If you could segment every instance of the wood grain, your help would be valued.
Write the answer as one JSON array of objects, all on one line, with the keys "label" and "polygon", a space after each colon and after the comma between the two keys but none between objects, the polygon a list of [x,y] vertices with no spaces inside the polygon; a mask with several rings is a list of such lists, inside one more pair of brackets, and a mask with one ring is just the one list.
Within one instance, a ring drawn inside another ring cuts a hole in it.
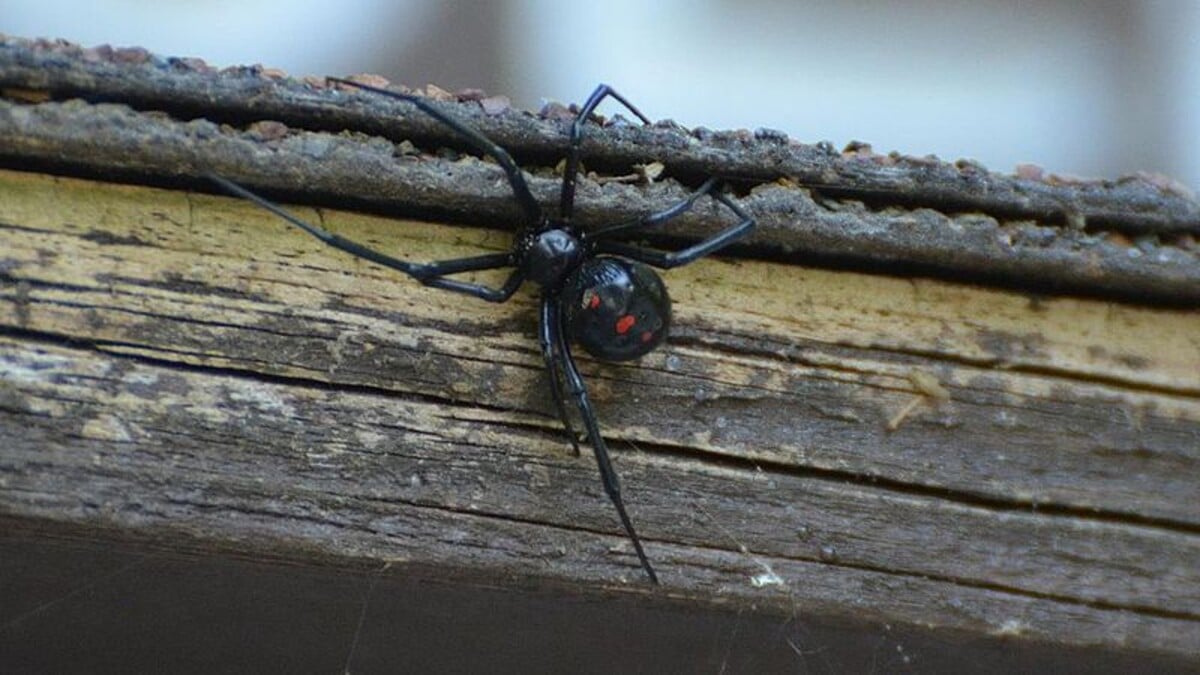
[{"label": "wood grain", "polygon": [[[1082,299],[1037,297],[940,281],[810,269],[756,260],[708,260],[668,273],[678,329],[667,347],[635,363],[614,366],[581,359],[630,507],[669,596],[685,602],[748,605],[1034,641],[1200,656],[1200,314]],[[651,596],[602,490],[591,457],[573,457],[552,414],[534,332],[536,302],[527,291],[499,307],[449,295],[332,251],[245,203],[209,195],[0,171],[0,509],[4,514],[191,537],[259,555],[270,551],[429,565],[456,574],[544,579]],[[301,208],[296,212],[338,232],[417,261],[505,249],[506,232]]]},{"label": "wood grain", "polygon": [[[752,183],[768,183],[785,176],[833,195],[842,195],[880,205],[935,209],[946,213],[979,212],[1002,219],[1031,220],[1139,235],[1200,234],[1200,205],[1185,187],[1161,175],[1136,174],[1110,180],[1058,176],[1030,166],[1016,176],[990,170],[971,160],[945,161],[933,156],[917,157],[873,152],[868,144],[852,142],[840,153],[827,141],[800,143],[778,130],[688,130],[667,119],[648,128],[625,124],[585,135],[583,156],[604,166],[663,161],[673,172],[733,176]],[[141,48],[83,47],[60,40],[32,40],[0,35],[0,87],[25,102],[72,98],[122,102],[140,110],[165,111],[182,120],[199,118],[236,124],[265,120],[311,130],[353,130],[398,141],[409,139],[437,145],[461,145],[458,135],[402,102],[331,86],[321,76],[291,77],[277,69],[256,66],[216,69],[198,58],[155,55]],[[567,123],[573,116],[562,104],[550,104],[538,116],[504,106],[487,111],[476,102],[483,93],[470,91],[461,97],[438,90],[439,104],[528,163],[560,160]],[[1157,246],[1153,236],[1141,246]]]}]

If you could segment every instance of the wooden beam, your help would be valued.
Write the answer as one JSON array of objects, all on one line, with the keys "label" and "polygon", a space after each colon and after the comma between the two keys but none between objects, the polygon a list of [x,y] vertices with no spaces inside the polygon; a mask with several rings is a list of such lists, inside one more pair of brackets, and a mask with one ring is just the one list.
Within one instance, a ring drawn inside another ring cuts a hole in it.
[{"label": "wooden beam", "polygon": [[[1200,206],[1185,187],[1164,176],[1137,174],[1114,180],[1089,180],[1059,176],[1026,165],[1018,175],[1003,175],[966,159],[949,163],[935,158],[873,153],[868,144],[852,143],[839,153],[828,143],[802,144],[775,130],[688,131],[668,119],[650,128],[622,124],[584,139],[588,159],[610,166],[661,160],[675,172],[735,176],[750,182],[771,182],[783,176],[831,192],[871,201],[921,206],[951,212],[983,212],[1014,220],[1035,219],[1123,232],[1128,235],[1200,233]],[[181,119],[203,118],[240,124],[267,119],[306,129],[355,130],[382,137],[448,145],[462,143],[454,133],[403,103],[327,86],[323,77],[291,77],[279,70],[260,66],[226,68],[219,71],[198,58],[163,57],[139,48],[114,49],[106,45],[88,49],[59,40],[31,40],[0,36],[0,83],[28,100],[73,98],[122,102],[138,109],[166,111]],[[439,90],[431,92],[470,124],[520,158],[558,161],[561,157],[565,123],[574,116],[558,104],[550,104],[537,116],[495,105],[484,108],[476,102],[485,95],[475,89],[458,96]]]},{"label": "wooden beam", "polygon": [[[759,231],[742,253],[804,265],[897,271],[1044,293],[1068,293],[1200,308],[1200,207],[1182,186],[1160,177],[1138,175],[1107,182],[999,175],[972,163],[876,154],[857,144],[838,154],[825,145],[805,145],[776,134],[690,132],[665,122],[646,128],[617,124],[589,129],[584,149],[589,167],[608,175],[629,172],[635,163],[663,162],[666,179],[648,186],[582,182],[577,201],[584,224],[633,217],[679,197],[711,173],[735,178],[745,206],[759,221]],[[0,40],[0,89],[12,95],[0,101],[0,164],[97,177],[212,190],[198,174],[211,169],[261,190],[315,204],[352,205],[385,213],[512,228],[519,215],[497,166],[445,153],[444,146],[462,147],[459,137],[402,102],[326,87],[320,79],[293,80],[260,68],[213,71],[201,62],[25,41]],[[512,109],[489,113],[474,100],[441,104],[509,149],[531,174],[533,193],[549,207],[557,204],[556,166],[566,138],[566,122],[551,108],[543,120]],[[674,221],[665,234],[679,239],[703,236],[721,224],[717,213],[704,209]],[[73,96],[115,103],[93,106]]]},{"label": "wooden beam", "polygon": [[[670,344],[633,364],[581,362],[634,519],[665,586],[647,585],[587,456],[573,456],[555,419],[536,337],[536,300],[527,289],[502,306],[452,296],[328,248],[248,203],[212,194],[199,172],[211,168],[295,201],[294,212],[339,233],[417,262],[506,250],[517,215],[495,166],[439,148],[454,141],[396,107],[249,70],[215,73],[196,64],[0,37],[0,225],[0,548],[47,562],[111,549],[114,574],[165,549],[192,570],[302,567],[339,588],[347,580],[397,589],[410,578],[437,578],[457,588],[553,589],[556,607],[574,597],[726,616],[748,612],[787,627],[780,648],[833,649],[839,664],[859,663],[863,645],[903,634],[910,653],[952,654],[945,670],[1000,649],[1023,665],[1069,662],[1115,671],[1134,663],[1180,668],[1200,655],[1200,273],[1193,200],[1154,180],[1081,184],[1001,176],[937,163],[824,153],[819,170],[801,167],[807,148],[775,137],[597,126],[587,146],[593,171],[578,191],[587,222],[612,222],[672,201],[705,171],[739,174],[738,199],[760,219],[763,231],[750,246],[667,273],[676,312]],[[494,116],[449,102],[486,132],[516,147],[538,198],[553,205],[562,121],[509,112]],[[702,205],[656,242],[690,240],[725,224],[727,213]],[[649,185],[608,181],[636,161],[664,159],[668,177]],[[0,611],[0,637],[25,625],[40,604],[26,598]],[[186,118],[205,106],[189,86],[207,83],[215,120]],[[839,626],[805,643],[801,625]],[[765,152],[777,161],[760,174],[746,168]],[[61,100],[108,91],[105,104]],[[910,186],[887,197],[887,179]]]},{"label": "wooden beam", "polygon": [[[704,602],[743,603],[967,631],[1180,654],[1194,654],[1200,614],[1200,507],[1194,499],[1200,411],[1195,313],[1071,299],[1047,300],[938,282],[814,270],[754,261],[710,260],[670,273],[679,330],[668,348],[630,365],[583,362],[634,515],[671,595]],[[252,551],[311,551],[327,556],[403,561],[487,576],[536,576],[651,595],[599,485],[592,458],[571,455],[552,415],[534,335],[534,301],[526,294],[500,306],[464,301],[331,251],[244,202],[207,195],[4,171],[0,191],[4,400],[3,512],[24,517],[183,533]],[[298,213],[348,236],[422,260],[505,248],[505,233],[301,208]]]}]

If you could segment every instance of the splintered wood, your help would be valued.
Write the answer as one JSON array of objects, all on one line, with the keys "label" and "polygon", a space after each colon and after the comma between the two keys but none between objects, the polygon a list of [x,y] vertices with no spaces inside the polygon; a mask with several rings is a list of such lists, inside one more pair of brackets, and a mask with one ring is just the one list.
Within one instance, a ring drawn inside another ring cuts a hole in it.
[{"label": "splintered wood", "polygon": [[[976,634],[1196,656],[1200,645],[1200,313],[1088,299],[1041,297],[933,280],[824,270],[754,260],[712,259],[665,274],[675,305],[675,334],[665,347],[635,363],[605,364],[581,358],[632,514],[665,584],[677,598],[961,630]],[[528,288],[503,306],[463,299],[330,249],[250,204],[213,195],[3,171],[0,182],[0,511],[15,516],[211,540],[248,553],[406,561],[484,577],[531,576],[652,593],[600,487],[593,458],[571,454],[552,406],[536,336],[536,300]],[[507,249],[508,233],[296,207],[295,213],[353,239],[418,262]]]}]

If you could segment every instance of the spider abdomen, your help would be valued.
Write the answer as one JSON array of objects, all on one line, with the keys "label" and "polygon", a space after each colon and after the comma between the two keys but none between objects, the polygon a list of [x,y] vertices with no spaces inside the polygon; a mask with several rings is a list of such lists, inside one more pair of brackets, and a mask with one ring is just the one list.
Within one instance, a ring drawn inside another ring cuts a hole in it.
[{"label": "spider abdomen", "polygon": [[623,258],[600,256],[585,261],[567,278],[560,299],[567,329],[574,340],[595,357],[610,361],[624,361],[638,358],[656,348],[667,336],[671,317],[671,307],[666,288],[660,277],[646,265]]}]

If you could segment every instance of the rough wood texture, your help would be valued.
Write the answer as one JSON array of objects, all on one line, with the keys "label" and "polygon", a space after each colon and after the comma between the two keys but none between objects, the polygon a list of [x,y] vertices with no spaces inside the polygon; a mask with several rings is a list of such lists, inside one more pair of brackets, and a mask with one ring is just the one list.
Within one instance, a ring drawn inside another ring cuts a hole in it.
[{"label": "rough wood texture", "polygon": [[[588,166],[625,173],[633,163],[665,162],[669,177],[693,184],[709,172],[740,178],[749,194],[742,203],[760,222],[753,249],[774,259],[807,264],[885,268],[1045,292],[1059,291],[1181,306],[1200,307],[1200,207],[1184,188],[1159,177],[1135,176],[1115,181],[1079,181],[1047,176],[1001,176],[970,162],[946,163],[934,159],[876,155],[859,145],[839,154],[825,145],[804,145],[777,133],[688,132],[667,121],[649,128],[615,125],[590,131],[585,148]],[[38,165],[95,175],[212,189],[196,177],[199,169],[215,170],[250,185],[308,200],[334,199],[390,213],[447,218],[495,227],[513,225],[517,212],[497,167],[474,160],[424,156],[409,140],[428,150],[462,143],[452,133],[401,102],[327,88],[320,79],[293,80],[260,68],[216,72],[197,60],[162,59],[140,50],[87,50],[57,43],[33,43],[0,39],[0,88],[20,101],[0,101],[0,161],[19,168]],[[534,194],[554,205],[557,187],[552,169],[561,157],[566,125],[553,108],[543,120],[511,109],[488,114],[474,101],[444,105],[509,149],[535,174]],[[671,179],[650,187],[584,182],[578,193],[584,222],[629,217],[679,196],[685,188]],[[716,225],[710,213],[681,218],[667,232],[683,238],[703,235]],[[121,103],[99,106],[60,99],[74,96]]]},{"label": "rough wood texture", "polygon": [[[809,145],[788,141],[787,134],[773,130],[718,132],[701,129],[689,133],[668,121],[649,129],[631,127],[612,129],[599,141],[594,133],[584,146],[590,161],[619,165],[651,161],[665,161],[673,171],[736,176],[752,181],[772,181],[784,175],[813,186],[949,211],[984,211],[1009,217],[1072,222],[1130,233],[1200,233],[1200,207],[1185,188],[1165,177],[1143,174],[1111,181],[1078,179],[1051,175],[1029,166],[1021,176],[1004,176],[967,160],[949,164],[935,158],[874,155],[866,144],[852,144],[842,156],[827,144]],[[87,49],[61,41],[31,40],[0,36],[0,84],[65,97],[120,101],[137,107],[169,111],[179,116],[244,122],[271,119],[305,128],[352,129],[398,139],[418,139],[452,145],[461,143],[452,132],[403,103],[329,89],[320,77],[291,78],[279,70],[254,66],[216,70],[197,58],[160,57],[138,48],[116,49],[106,46]],[[564,115],[561,107],[550,106],[540,120],[494,105],[490,111],[470,102],[454,111],[519,157],[561,158]],[[483,92],[470,91],[465,98],[479,99]]]},{"label": "rough wood texture", "polygon": [[[680,327],[669,347],[633,365],[582,364],[616,452],[630,507],[672,596],[926,626],[1026,639],[1196,656],[1200,642],[1200,503],[1195,499],[1200,451],[1200,318],[1195,313],[1068,299],[1047,300],[938,282],[811,270],[764,262],[711,260],[669,274]],[[556,428],[533,335],[533,299],[523,294],[502,307],[463,301],[330,251],[247,204],[221,197],[8,172],[0,174],[0,319],[8,335],[0,344],[3,511],[9,514],[184,533],[252,550],[305,550],[332,556],[415,562],[494,575],[536,575],[651,594],[601,492],[591,457],[572,457]],[[422,260],[505,247],[504,233],[300,209],[336,231]]]},{"label": "rough wood texture", "polygon": [[[542,584],[660,602],[927,632],[929,649],[987,639],[1018,649],[1080,650],[1111,670],[1136,658],[1200,659],[1200,313],[1197,204],[1172,187],[1142,179],[1086,183],[997,176],[976,166],[828,151],[762,135],[687,133],[673,126],[597,129],[589,142],[589,167],[620,174],[648,158],[668,162],[668,179],[648,186],[583,180],[579,199],[588,220],[609,222],[666,203],[709,170],[746,178],[740,201],[762,220],[762,234],[736,257],[708,260],[666,274],[677,309],[670,345],[634,364],[581,363],[611,443],[629,507],[666,587],[648,587],[599,484],[592,458],[572,456],[555,421],[534,333],[536,302],[525,292],[500,307],[452,296],[333,251],[246,203],[210,194],[197,172],[208,168],[306,202],[296,212],[346,235],[420,261],[506,249],[515,209],[494,165],[438,149],[454,139],[402,107],[248,70],[214,74],[199,62],[0,38],[0,160],[21,171],[0,171],[0,508],[9,523],[89,528],[256,560],[280,558],[358,571],[381,562],[475,583]],[[448,102],[528,162],[536,196],[553,204],[562,122]],[[728,215],[702,205],[669,234],[688,239],[718,227]],[[355,214],[329,207],[348,205],[452,219],[457,225]],[[57,100],[78,94],[119,103]]]}]

